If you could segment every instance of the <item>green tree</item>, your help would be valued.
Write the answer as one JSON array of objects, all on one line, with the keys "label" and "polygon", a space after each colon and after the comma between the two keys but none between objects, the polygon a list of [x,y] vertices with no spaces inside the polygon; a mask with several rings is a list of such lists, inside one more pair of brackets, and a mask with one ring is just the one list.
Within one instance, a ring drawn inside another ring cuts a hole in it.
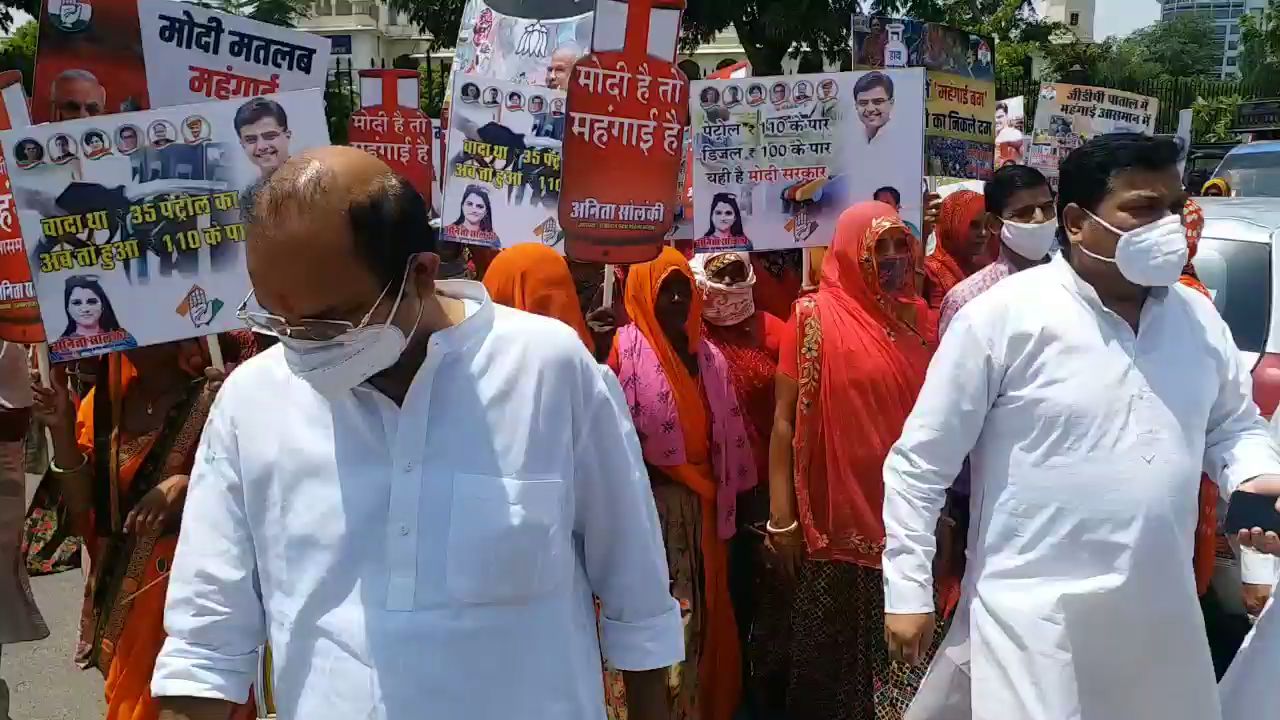
[{"label": "green tree", "polygon": [[34,74],[34,68],[36,48],[38,33],[38,23],[32,19],[15,30],[12,36],[0,44],[0,70],[20,70],[23,75],[23,82],[28,94],[31,93]]},{"label": "green tree", "polygon": [[310,0],[205,0],[194,4],[211,9],[285,27],[294,27],[295,21],[309,13],[311,4]]},{"label": "green tree", "polygon": [[[731,27],[735,30],[756,75],[780,74],[784,58],[808,52],[821,54],[828,62],[841,63],[848,58],[851,17],[856,12],[903,15],[930,21],[948,23],[993,36],[1000,41],[1047,39],[1049,26],[1035,17],[1033,0],[689,0],[684,16],[682,50],[689,51]],[[433,49],[450,46],[455,42],[465,0],[390,0],[392,9],[405,13],[411,21],[433,38]]]},{"label": "green tree", "polygon": [[1192,105],[1193,117],[1192,137],[1198,142],[1230,142],[1238,139],[1235,133],[1230,133],[1230,128],[1234,123],[1238,106],[1242,100],[1239,96],[1223,96],[1208,100],[1198,97]]},{"label": "green tree", "polygon": [[1042,48],[1048,62],[1047,80],[1078,80],[1086,84],[1124,89],[1149,81],[1214,76],[1218,74],[1221,49],[1213,38],[1213,25],[1208,18],[1197,15],[1186,15],[1136,31],[1124,38],[1111,38],[1098,43],[1083,43],[1079,42],[1048,44]]},{"label": "green tree", "polygon": [[1260,84],[1269,80],[1274,81],[1280,71],[1280,0],[1270,0],[1260,16],[1246,14],[1240,18],[1242,45],[1238,66],[1246,83]]},{"label": "green tree", "polygon": [[1219,74],[1223,47],[1222,40],[1213,38],[1213,21],[1206,15],[1184,14],[1139,30],[1114,44],[1118,59],[1124,62],[1140,64],[1134,71],[1153,74],[1158,77],[1177,78],[1201,77]]}]

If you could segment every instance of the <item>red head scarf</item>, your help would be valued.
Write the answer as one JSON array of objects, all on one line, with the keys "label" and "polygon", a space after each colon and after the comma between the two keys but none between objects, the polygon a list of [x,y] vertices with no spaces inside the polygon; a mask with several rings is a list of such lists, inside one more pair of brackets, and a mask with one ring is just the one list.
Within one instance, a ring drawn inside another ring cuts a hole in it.
[{"label": "red head scarf", "polygon": [[594,349],[595,345],[586,325],[576,292],[575,283],[564,258],[547,246],[536,243],[524,243],[502,250],[491,262],[484,276],[484,284],[494,302],[525,311],[559,320],[574,329],[588,349]]},{"label": "red head scarf", "polygon": [[[821,331],[821,367],[816,390],[808,387],[801,371],[801,396],[813,391],[817,407],[802,408],[797,417],[796,487],[808,547],[822,557],[878,567],[884,540],[882,466],[893,443],[897,440],[923,382],[931,352],[917,327],[926,309],[910,279],[893,299],[880,288],[875,250],[877,240],[891,228],[911,233],[890,205],[866,201],[844,212],[839,219],[832,245],[823,263],[821,284],[814,298]],[[911,238],[913,255],[921,252],[919,240]]]},{"label": "red head scarf", "polygon": [[984,195],[968,190],[960,190],[949,195],[943,202],[936,231],[939,242],[934,251],[926,260],[926,272],[933,285],[934,294],[940,295],[930,303],[940,305],[942,297],[956,284],[980,267],[985,257],[974,258],[972,247],[969,243],[969,230],[971,223],[985,211]]}]

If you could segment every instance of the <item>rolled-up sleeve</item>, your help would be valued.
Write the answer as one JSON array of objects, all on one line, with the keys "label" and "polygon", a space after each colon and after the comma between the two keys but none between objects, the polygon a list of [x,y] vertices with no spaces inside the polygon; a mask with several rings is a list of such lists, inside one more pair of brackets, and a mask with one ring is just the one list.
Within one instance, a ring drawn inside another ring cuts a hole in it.
[{"label": "rolled-up sleeve", "polygon": [[1203,469],[1218,485],[1223,495],[1228,495],[1244,482],[1259,475],[1280,473],[1280,459],[1275,442],[1252,397],[1252,377],[1237,349],[1228,326],[1215,315],[1219,335],[1217,344],[1222,358],[1218,392],[1211,410],[1207,430]]},{"label": "rolled-up sleeve", "polygon": [[610,665],[618,670],[641,671],[667,667],[685,659],[682,623],[678,604],[671,595],[669,573],[656,510],[639,443],[622,390],[606,366],[593,367],[582,415],[588,422],[579,428],[574,447],[575,531],[581,539],[584,564],[592,591],[601,600],[604,654]]},{"label": "rolled-up sleeve", "polygon": [[936,547],[935,528],[946,494],[977,439],[1000,386],[997,363],[984,339],[978,333],[969,307],[957,314],[929,367],[926,380],[899,440],[891,449],[884,465],[885,496],[883,514],[887,538],[882,563],[886,613],[894,614],[924,613],[934,611],[932,562]]},{"label": "rolled-up sleeve", "polygon": [[166,598],[165,627],[168,636],[157,660],[151,688],[154,696],[211,698],[244,703],[256,676],[259,648],[265,641],[264,613],[257,576],[254,547],[244,503],[234,431],[224,388],[205,428],[189,486],[179,540]]}]

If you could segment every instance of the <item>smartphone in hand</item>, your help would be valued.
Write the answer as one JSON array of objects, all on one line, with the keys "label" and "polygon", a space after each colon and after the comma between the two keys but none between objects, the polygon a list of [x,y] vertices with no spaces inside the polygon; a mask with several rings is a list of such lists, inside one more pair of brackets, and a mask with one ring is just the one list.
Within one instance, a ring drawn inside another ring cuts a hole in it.
[{"label": "smartphone in hand", "polygon": [[1233,535],[1241,530],[1250,530],[1254,528],[1280,533],[1280,513],[1276,509],[1277,497],[1236,490],[1230,497],[1227,514],[1225,521],[1225,530]]}]

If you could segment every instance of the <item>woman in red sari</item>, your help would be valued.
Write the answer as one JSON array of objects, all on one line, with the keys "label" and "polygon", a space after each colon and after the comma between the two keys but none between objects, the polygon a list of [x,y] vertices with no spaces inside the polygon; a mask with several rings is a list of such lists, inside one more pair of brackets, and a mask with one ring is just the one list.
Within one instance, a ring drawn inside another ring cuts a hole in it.
[{"label": "woman in red sari", "polygon": [[819,290],[797,301],[781,350],[776,389],[777,402],[771,443],[769,546],[785,579],[795,579],[789,644],[777,650],[788,653],[791,679],[787,694],[787,717],[809,720],[898,720],[907,707],[928,663],[914,669],[890,662],[884,638],[881,556],[884,546],[882,465],[892,444],[897,440],[922,384],[932,350],[922,331],[928,311],[912,280],[912,269],[923,248],[891,206],[877,201],[858,204],[841,215],[830,250],[824,258]]},{"label": "woman in red sari", "polygon": [[991,262],[990,247],[991,236],[985,222],[985,203],[983,195],[969,190],[961,190],[948,195],[943,201],[936,230],[938,241],[933,253],[924,260],[926,272],[924,298],[934,314],[939,311],[946,294],[959,282]]}]

